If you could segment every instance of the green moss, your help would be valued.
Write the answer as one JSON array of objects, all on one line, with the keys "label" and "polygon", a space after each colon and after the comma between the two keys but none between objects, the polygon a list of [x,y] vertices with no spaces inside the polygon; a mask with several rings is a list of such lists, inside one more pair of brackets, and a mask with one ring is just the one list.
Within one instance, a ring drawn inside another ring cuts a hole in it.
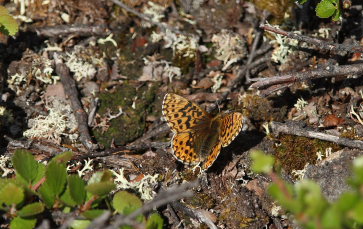
[{"label": "green moss", "polygon": [[146,125],[145,117],[152,111],[152,106],[157,88],[157,83],[152,83],[138,88],[133,85],[125,83],[113,92],[104,92],[99,95],[100,103],[99,113],[101,117],[107,113],[110,110],[112,114],[117,114],[121,107],[123,111],[123,114],[116,118],[110,121],[110,126],[106,132],[102,133],[102,131],[98,128],[94,130],[94,135],[97,141],[106,147],[109,147],[113,139],[116,145],[124,145],[134,140],[139,137],[144,133]]},{"label": "green moss", "polygon": [[243,114],[253,120],[258,121],[279,121],[283,120],[286,115],[287,111],[286,107],[280,108],[273,108],[272,103],[272,102],[265,98],[255,95],[247,95],[242,99],[244,109],[243,110]]},{"label": "green moss", "polygon": [[216,203],[215,199],[212,198],[212,197],[205,193],[195,193],[195,195],[193,195],[193,197],[186,199],[185,202],[190,205],[197,208],[208,209],[210,209],[214,207]]},{"label": "green moss", "polygon": [[339,145],[325,141],[303,137],[290,135],[283,135],[279,138],[280,144],[276,148],[276,157],[283,168],[289,173],[293,170],[300,170],[304,168],[307,163],[311,164],[315,164],[317,160],[317,151],[324,153],[328,147],[332,148],[332,151],[336,151],[341,148]]}]

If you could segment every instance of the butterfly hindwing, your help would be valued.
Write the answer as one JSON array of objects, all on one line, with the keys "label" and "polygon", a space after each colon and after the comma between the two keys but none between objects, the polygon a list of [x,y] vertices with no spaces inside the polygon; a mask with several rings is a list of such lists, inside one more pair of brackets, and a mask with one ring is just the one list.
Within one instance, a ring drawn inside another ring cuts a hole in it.
[{"label": "butterfly hindwing", "polygon": [[202,166],[202,170],[206,170],[207,169],[212,165],[217,158],[220,153],[221,149],[221,144],[218,142],[212,149],[210,154],[208,156],[204,162],[203,164],[202,162],[201,168]]},{"label": "butterfly hindwing", "polygon": [[197,105],[190,101],[178,95],[171,93],[167,93],[164,98],[162,109],[163,114],[166,119],[169,126],[174,132],[179,133],[192,130],[195,127],[204,121],[210,119],[210,115]]},{"label": "butterfly hindwing", "polygon": [[199,153],[195,152],[195,146],[194,148],[195,142],[195,134],[192,132],[184,132],[182,133],[175,134],[172,140],[172,147],[174,155],[178,160],[186,164],[190,164],[190,165],[199,163],[200,161]]}]

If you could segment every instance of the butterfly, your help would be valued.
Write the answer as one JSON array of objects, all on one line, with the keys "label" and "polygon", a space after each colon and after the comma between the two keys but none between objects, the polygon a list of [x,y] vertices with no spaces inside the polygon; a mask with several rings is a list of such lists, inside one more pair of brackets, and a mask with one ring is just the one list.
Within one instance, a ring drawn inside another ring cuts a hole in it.
[{"label": "butterfly", "polygon": [[196,104],[176,94],[167,93],[164,98],[162,108],[162,112],[169,126],[174,133],[171,143],[174,156],[180,161],[185,164],[192,165],[200,164],[202,170],[208,169],[214,162],[218,156],[222,147],[228,146],[241,131],[243,124],[243,115],[238,112],[221,113],[214,117]]}]

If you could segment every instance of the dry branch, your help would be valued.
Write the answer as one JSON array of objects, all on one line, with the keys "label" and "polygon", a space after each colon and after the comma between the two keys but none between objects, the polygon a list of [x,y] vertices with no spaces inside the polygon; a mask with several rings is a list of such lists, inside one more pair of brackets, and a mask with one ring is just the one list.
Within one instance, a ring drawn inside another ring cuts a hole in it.
[{"label": "dry branch", "polygon": [[337,44],[332,42],[328,42],[315,38],[310,37],[295,33],[282,30],[266,24],[262,25],[260,25],[260,28],[265,30],[285,36],[289,38],[315,45],[318,49],[322,50],[333,51],[344,51],[349,53],[353,53],[357,52],[359,53],[363,53],[363,47],[361,46],[355,45]]},{"label": "dry branch", "polygon": [[307,130],[299,126],[292,123],[287,123],[273,122],[270,124],[271,128],[271,129],[274,134],[280,134],[280,133],[292,135],[301,136],[310,138],[314,138],[318,139],[335,143],[344,146],[352,148],[357,148],[363,150],[363,141],[350,139],[336,136],[323,133],[310,130]]},{"label": "dry branch", "polygon": [[105,25],[59,25],[55,26],[47,27],[36,28],[35,30],[38,36],[52,37],[67,36],[71,34],[75,34],[79,36],[106,36],[110,34],[110,32]]},{"label": "dry branch", "polygon": [[346,76],[357,75],[359,76],[363,74],[363,64],[352,64],[354,65],[332,66],[334,65],[329,66],[324,69],[314,70],[303,72],[295,72],[286,74],[279,76],[264,78],[258,78],[250,79],[257,82],[254,83],[249,87],[254,88],[263,88],[277,84],[294,83],[306,80],[310,80],[322,78],[332,77],[345,75]]},{"label": "dry branch", "polygon": [[60,76],[62,84],[63,84],[65,93],[69,98],[71,103],[71,107],[76,118],[78,126],[78,130],[80,134],[80,141],[88,150],[92,151],[96,149],[97,145],[93,144],[91,138],[88,128],[88,124],[87,115],[85,111],[83,110],[82,105],[78,97],[79,96],[74,79],[70,76],[70,72],[68,67],[63,63],[60,57],[55,53],[54,56],[56,67],[56,73]]}]

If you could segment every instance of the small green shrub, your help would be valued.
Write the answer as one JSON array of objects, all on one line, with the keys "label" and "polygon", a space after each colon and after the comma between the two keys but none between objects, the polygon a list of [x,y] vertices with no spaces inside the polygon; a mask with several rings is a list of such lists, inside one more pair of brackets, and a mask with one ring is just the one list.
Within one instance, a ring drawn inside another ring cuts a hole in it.
[{"label": "small green shrub", "polygon": [[[17,150],[13,156],[12,161],[16,174],[14,178],[0,178],[0,213],[6,215],[11,229],[22,228],[34,228],[39,222],[37,220],[47,218],[50,214],[45,214],[55,210],[59,210],[77,217],[70,226],[76,229],[86,228],[93,220],[107,211],[115,212],[120,214],[127,215],[142,207],[143,203],[139,197],[126,191],[119,191],[114,196],[110,193],[115,189],[112,172],[108,170],[95,172],[87,182],[77,175],[71,175],[67,174],[66,164],[73,156],[73,152],[65,152],[55,157],[46,165],[42,164],[35,160],[32,154],[24,150]],[[135,219],[138,223],[142,223],[149,229],[158,229],[163,227],[163,219],[157,213],[153,213],[147,217],[144,215],[140,215]],[[121,228],[131,228],[126,225]]]},{"label": "small green shrub", "polygon": [[254,151],[251,156],[253,163],[252,169],[256,172],[263,172],[269,175],[273,181],[268,190],[271,197],[277,201],[286,211],[290,212],[303,228],[316,229],[322,228],[327,229],[354,228],[363,228],[363,157],[356,158],[353,163],[353,174],[349,181],[352,189],[342,194],[338,200],[332,203],[328,202],[322,193],[319,185],[311,180],[303,180],[294,184],[285,183],[276,173],[272,171],[274,161],[271,156],[265,154],[260,151]]}]

